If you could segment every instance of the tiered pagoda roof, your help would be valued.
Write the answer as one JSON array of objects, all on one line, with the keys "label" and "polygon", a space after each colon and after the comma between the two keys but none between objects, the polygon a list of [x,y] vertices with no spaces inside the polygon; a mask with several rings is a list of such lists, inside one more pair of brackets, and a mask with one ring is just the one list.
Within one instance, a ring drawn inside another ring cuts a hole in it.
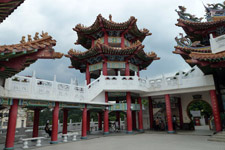
[{"label": "tiered pagoda roof", "polygon": [[82,52],[71,49],[66,56],[70,58],[72,62],[72,66],[76,69],[80,69],[82,71],[80,72],[85,72],[85,64],[84,62],[92,58],[96,58],[94,62],[89,61],[90,64],[95,63],[101,62],[102,60],[102,58],[98,58],[98,56],[104,55],[109,57],[114,55],[115,56],[119,56],[116,58],[114,58],[114,60],[119,61],[119,58],[120,60],[122,55],[124,57],[121,59],[125,60],[126,58],[130,58],[132,62],[132,58],[132,57],[139,60],[140,61],[134,61],[133,64],[138,65],[140,70],[145,68],[151,64],[153,60],[157,60],[160,58],[153,52],[149,53],[145,53],[143,49],[144,48],[144,44],[143,46],[140,41],[139,41],[135,43],[129,47],[123,48],[112,47],[105,44],[103,44],[99,41],[98,40],[94,47],[91,48],[84,52]]},{"label": "tiered pagoda roof", "polygon": [[176,10],[180,17],[176,25],[182,27],[187,35],[184,37],[182,33],[180,38],[176,37],[177,46],[175,46],[175,50],[173,53],[181,55],[185,60],[188,63],[192,66],[197,65],[202,69],[204,73],[209,74],[207,73],[212,73],[213,68],[225,67],[225,51],[218,53],[212,53],[211,48],[209,41],[209,34],[213,34],[215,38],[216,37],[225,34],[225,4],[208,4],[208,7],[205,6],[207,12],[206,17],[207,21],[203,22],[202,21],[203,18],[198,18],[185,12],[186,8],[182,6],[179,6],[179,11]]},{"label": "tiered pagoda roof", "polygon": [[[122,62],[129,61],[130,63],[139,67],[139,70],[145,69],[149,65],[150,65],[153,60],[159,59],[154,52],[149,53],[145,53],[143,49],[144,47],[141,42],[145,39],[146,36],[151,35],[147,29],[139,30],[137,26],[135,17],[131,17],[128,21],[121,23],[117,23],[112,20],[112,16],[110,15],[108,20],[104,18],[100,15],[98,15],[94,23],[89,27],[85,27],[79,23],[73,30],[77,32],[78,36],[78,41],[74,44],[80,44],[89,50],[82,52],[71,49],[66,56],[70,58],[72,64],[71,68],[79,69],[81,72],[85,72],[87,63],[90,65],[100,63],[101,63],[106,57],[107,61],[118,62]],[[111,45],[108,43],[110,38],[114,38],[119,41],[115,47],[111,41]],[[126,47],[121,45],[125,43],[122,39],[127,41]]]},{"label": "tiered pagoda roof", "polygon": [[2,23],[6,18],[7,17],[20,5],[26,0],[0,0],[0,23]]},{"label": "tiered pagoda roof", "polygon": [[10,45],[6,45],[0,46],[0,77],[5,78],[11,77],[12,76],[21,71],[31,64],[35,62],[38,59],[51,59],[60,58],[64,55],[62,54],[54,51],[52,47],[56,45],[56,41],[52,39],[53,38],[47,34],[49,33],[46,33],[42,32],[41,37],[40,39],[37,32],[32,40],[31,35],[28,35],[28,41],[25,41],[25,36],[22,37],[22,39],[19,44]]},{"label": "tiered pagoda roof", "polygon": [[[116,31],[120,34],[126,34],[124,35],[127,40],[132,41],[134,42],[138,40],[142,42],[145,38],[146,36],[151,35],[151,34],[148,29],[139,30],[136,23],[137,19],[135,17],[131,16],[129,20],[125,22],[121,23],[117,23],[113,21],[112,20],[111,16],[110,15],[110,20],[105,19],[101,14],[99,14],[96,19],[94,23],[91,26],[87,27],[83,26],[85,25],[78,24],[73,30],[77,32],[78,38],[78,39],[76,42],[76,44],[80,44],[84,47],[88,49],[91,48],[91,40],[96,40],[103,36],[103,31]],[[112,32],[111,32],[107,34],[116,34]]]}]

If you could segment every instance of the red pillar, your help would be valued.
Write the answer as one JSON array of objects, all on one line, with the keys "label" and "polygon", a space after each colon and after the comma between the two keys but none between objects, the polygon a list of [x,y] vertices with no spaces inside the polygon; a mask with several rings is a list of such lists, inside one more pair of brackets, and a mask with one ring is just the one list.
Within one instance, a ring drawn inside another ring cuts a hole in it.
[{"label": "red pillar", "polygon": [[103,75],[106,76],[107,76],[107,60],[108,59],[104,58],[103,65]]},{"label": "red pillar", "polygon": [[153,106],[151,97],[148,97],[149,101],[149,115],[150,125],[150,129],[153,129],[153,122],[154,118],[153,113]]},{"label": "red pillar", "polygon": [[141,132],[145,131],[143,129],[143,117],[142,108],[142,104],[141,97],[139,97],[138,100],[138,104],[140,105],[140,109],[138,113],[138,120],[139,128],[140,133]]},{"label": "red pillar", "polygon": [[68,115],[68,109],[63,109],[63,134],[67,134],[67,129]]},{"label": "red pillar", "polygon": [[125,72],[125,76],[130,76],[130,74],[129,63],[127,59],[126,61]]},{"label": "red pillar", "polygon": [[124,48],[125,46],[125,45],[124,32],[123,34],[122,32],[121,37],[121,48]]},{"label": "red pillar", "polygon": [[[120,112],[118,110],[116,113],[116,120],[118,121],[119,131],[120,129]],[[117,100],[116,102],[118,105],[119,101],[119,100]]]},{"label": "red pillar", "polygon": [[108,35],[106,31],[104,31],[104,44],[108,45]]},{"label": "red pillar", "polygon": [[[104,112],[104,134],[109,134],[109,126],[108,113],[109,112],[107,108],[106,108]],[[105,92],[105,102],[108,103],[108,92]]]},{"label": "red pillar", "polygon": [[87,85],[90,84],[91,81],[90,76],[89,68],[89,64],[87,62],[86,67],[86,79]]},{"label": "red pillar", "polygon": [[168,125],[168,133],[174,133],[173,129],[172,118],[171,106],[170,102],[170,98],[169,94],[166,94],[165,96],[166,110],[167,119]]},{"label": "red pillar", "polygon": [[33,136],[31,137],[38,137],[38,133],[39,119],[40,109],[39,108],[35,108],[34,113],[33,127]]},{"label": "red pillar", "polygon": [[98,115],[98,129],[101,130],[102,130],[102,112],[99,112]]},{"label": "red pillar", "polygon": [[179,111],[179,115],[180,125],[180,129],[183,129],[183,118],[182,107],[181,98],[178,99]]},{"label": "red pillar", "polygon": [[90,111],[91,110],[87,111],[87,132],[89,135],[90,131]]},{"label": "red pillar", "polygon": [[127,133],[132,133],[133,132],[132,129],[132,120],[131,105],[131,93],[129,92],[128,91],[126,95],[127,107]]},{"label": "red pillar", "polygon": [[82,132],[81,139],[87,139],[87,107],[86,103],[84,109],[83,107],[82,121]]},{"label": "red pillar", "polygon": [[[132,111],[132,124],[133,130],[136,130],[137,129],[136,122],[136,111]],[[135,103],[135,100],[132,100],[132,103]]]},{"label": "red pillar", "polygon": [[58,141],[58,123],[59,109],[59,102],[55,102],[55,105],[52,116],[53,117],[52,124],[52,129],[51,142],[49,143],[54,144],[58,143],[57,139]]},{"label": "red pillar", "polygon": [[14,141],[15,137],[16,123],[17,119],[18,103],[18,99],[15,99],[14,98],[13,103],[10,107],[8,121],[7,133],[6,138],[5,146],[5,150],[10,149],[14,149]]},{"label": "red pillar", "polygon": [[210,90],[210,94],[211,98],[212,107],[214,118],[216,130],[216,132],[218,132],[222,130],[221,120],[219,111],[218,102],[216,94],[216,91],[214,90]]}]

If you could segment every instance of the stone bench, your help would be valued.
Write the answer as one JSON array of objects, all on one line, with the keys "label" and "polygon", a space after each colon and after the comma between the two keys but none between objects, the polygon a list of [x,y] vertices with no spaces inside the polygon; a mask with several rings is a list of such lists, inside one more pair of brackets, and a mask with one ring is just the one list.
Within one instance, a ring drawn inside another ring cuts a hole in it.
[{"label": "stone bench", "polygon": [[28,141],[37,140],[36,146],[39,146],[37,147],[41,146],[41,139],[44,139],[44,137],[35,137],[33,138],[27,138],[21,139],[23,143],[23,149],[25,149],[29,148],[28,145]]},{"label": "stone bench", "polygon": [[72,135],[72,138],[73,136],[72,141],[76,141],[77,139],[76,138],[78,134],[78,132],[70,132],[72,133],[62,134],[63,140],[63,142],[67,142],[69,140],[67,140],[69,136],[70,138]]}]

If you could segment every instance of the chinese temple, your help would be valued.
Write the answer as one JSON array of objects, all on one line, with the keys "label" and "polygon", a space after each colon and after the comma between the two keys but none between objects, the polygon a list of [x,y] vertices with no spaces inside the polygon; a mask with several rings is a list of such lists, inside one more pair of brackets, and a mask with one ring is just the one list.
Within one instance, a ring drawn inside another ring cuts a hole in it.
[{"label": "chinese temple", "polygon": [[[225,48],[222,44],[215,49],[211,41],[214,41],[222,43],[223,37],[225,33],[225,1],[223,4],[217,3],[219,4],[208,4],[205,6],[206,14],[205,21],[202,20],[205,18],[198,18],[186,12],[186,8],[183,6],[179,6],[179,10],[176,10],[180,18],[177,21],[179,22],[175,26],[182,27],[187,36],[185,36],[180,32],[180,36],[175,38],[177,44],[173,53],[180,54],[187,63],[191,66],[197,65],[201,69],[205,75],[211,74],[213,75],[216,88],[216,91],[212,91],[210,94],[214,97],[218,96],[218,101],[213,101],[212,98],[213,111],[215,118],[216,130],[219,131],[221,130],[220,112],[224,111],[225,101],[224,96],[225,82],[224,78],[225,74]],[[218,48],[222,49],[218,53]]]},{"label": "chinese temple", "polygon": [[[102,74],[105,76],[134,76],[136,73],[139,77],[139,72],[147,67],[151,64],[153,60],[157,60],[159,59],[154,52],[148,53],[144,53],[144,45],[142,45],[142,41],[151,34],[147,29],[139,30],[136,23],[137,21],[136,17],[131,17],[128,21],[121,23],[117,23],[112,20],[112,16],[110,15],[108,20],[104,18],[99,14],[94,22],[89,28],[79,24],[72,29],[77,32],[78,39],[74,44],[80,44],[88,50],[83,52],[71,49],[66,56],[70,58],[71,62],[71,68],[79,69],[81,73],[86,73],[86,81],[87,85],[91,83],[91,79],[96,79]],[[138,92],[134,93],[127,91],[118,91],[105,91],[105,102],[112,101],[116,103],[125,102],[127,103],[127,132],[132,133],[132,119],[131,102],[135,103],[135,99],[137,98],[140,105],[141,105],[141,99]],[[106,108],[104,111],[104,134],[109,134],[108,123],[108,116],[109,110]],[[83,111],[83,116],[82,137],[86,139],[86,131],[87,111],[85,108]],[[142,131],[143,127],[139,126],[139,130]],[[137,119],[134,116],[133,119]]]}]

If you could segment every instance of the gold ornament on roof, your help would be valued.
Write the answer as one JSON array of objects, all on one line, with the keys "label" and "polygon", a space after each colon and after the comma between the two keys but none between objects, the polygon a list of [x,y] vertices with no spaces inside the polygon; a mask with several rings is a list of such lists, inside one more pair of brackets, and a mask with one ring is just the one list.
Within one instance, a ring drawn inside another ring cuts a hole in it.
[{"label": "gold ornament on roof", "polygon": [[35,37],[32,39],[37,40],[39,39],[39,33],[37,31],[35,34]]},{"label": "gold ornament on roof", "polygon": [[109,20],[112,21],[112,15],[110,13],[109,18]]},{"label": "gold ornament on roof", "polygon": [[31,35],[28,35],[28,42],[31,42],[32,40]]},{"label": "gold ornament on roof", "polygon": [[44,37],[48,37],[48,32],[46,32],[42,31],[41,37],[44,38]]},{"label": "gold ornament on roof", "polygon": [[22,44],[26,43],[25,38],[25,36],[22,36],[22,38],[20,42]]}]

